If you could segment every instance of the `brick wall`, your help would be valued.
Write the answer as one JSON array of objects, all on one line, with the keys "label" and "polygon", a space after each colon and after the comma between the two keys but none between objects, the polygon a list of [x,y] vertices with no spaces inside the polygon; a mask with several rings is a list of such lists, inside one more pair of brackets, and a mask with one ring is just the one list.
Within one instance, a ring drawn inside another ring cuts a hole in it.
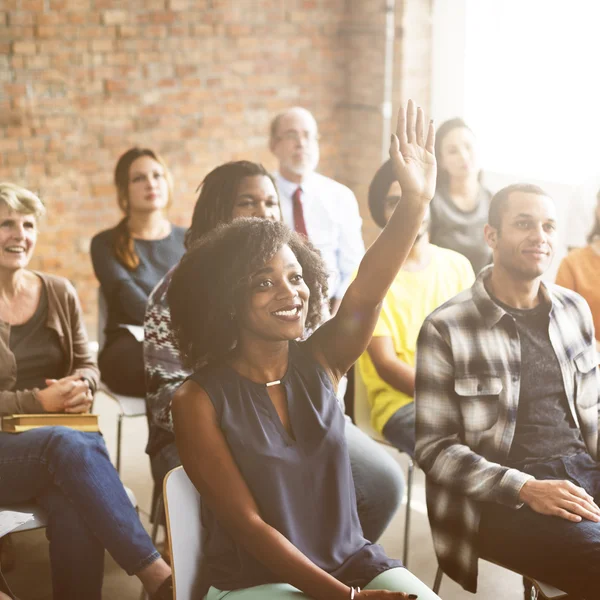
[{"label": "brick wall", "polygon": [[[276,166],[267,149],[266,133],[271,116],[285,107],[299,103],[312,110],[320,124],[322,139],[321,171],[353,187],[366,217],[366,186],[381,157],[381,103],[385,0],[120,0],[4,0],[0,5],[0,177],[39,192],[47,203],[50,212],[44,222],[32,267],[68,276],[78,288],[92,339],[95,335],[95,281],[89,257],[89,241],[95,232],[115,224],[120,217],[111,178],[118,155],[136,143],[161,152],[170,166],[176,184],[172,220],[187,225],[195,198],[194,191],[208,170],[227,160],[246,158]],[[394,78],[397,99],[411,93],[427,107],[429,103],[430,2],[422,0],[397,0]],[[370,243],[376,233],[367,219],[364,238]]]}]

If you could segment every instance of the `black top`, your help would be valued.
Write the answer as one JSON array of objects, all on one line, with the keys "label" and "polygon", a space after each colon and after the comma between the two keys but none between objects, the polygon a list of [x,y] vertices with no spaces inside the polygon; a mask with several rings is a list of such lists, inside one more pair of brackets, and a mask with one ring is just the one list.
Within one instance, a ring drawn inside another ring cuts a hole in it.
[{"label": "black top", "polygon": [[[281,533],[314,563],[347,585],[362,587],[383,571],[400,566],[401,562],[387,558],[381,546],[370,543],[363,536],[357,513],[356,500],[345,435],[345,422],[329,376],[302,344],[291,342],[288,369],[281,381],[287,395],[290,424],[294,435],[290,436],[282,424],[265,386],[245,378],[226,365],[205,368],[189,377],[204,388],[213,403],[219,424],[235,461],[257,504],[262,518]],[[202,517],[207,533],[204,552],[210,584],[221,590],[231,590],[280,581],[278,577],[233,539],[203,503]]]},{"label": "black top", "polygon": [[107,336],[111,333],[120,332],[118,324],[143,325],[146,304],[149,294],[170,268],[178,262],[185,252],[184,243],[185,228],[173,225],[171,233],[167,237],[157,240],[134,240],[135,248],[141,262],[136,269],[131,272],[118,262],[113,249],[113,241],[115,229],[105,230],[94,237],[91,244],[91,253],[94,270],[99,281],[108,306],[108,316],[106,328]]},{"label": "black top", "polygon": [[587,450],[580,433],[571,415],[563,382],[560,366],[549,337],[549,305],[543,303],[532,309],[515,309],[495,299],[493,300],[514,318],[519,337],[521,350],[521,371],[519,401],[515,433],[507,461],[509,467],[522,468],[526,465],[539,462],[544,462],[560,457],[567,457]]},{"label": "black top", "polygon": [[430,238],[431,243],[453,250],[462,254],[470,261],[476,276],[484,266],[491,262],[492,253],[485,240],[483,230],[488,218],[489,206],[492,194],[480,184],[476,207],[472,210],[466,212],[462,210],[444,193],[438,190],[430,204],[431,215]]},{"label": "black top", "polygon": [[11,325],[9,347],[15,356],[17,368],[17,377],[14,390],[30,390],[36,388],[46,388],[45,379],[59,379],[65,376],[65,369],[66,359],[56,331],[46,326],[48,315],[48,299],[46,286],[42,285],[40,300],[35,312],[28,321],[20,325]]}]

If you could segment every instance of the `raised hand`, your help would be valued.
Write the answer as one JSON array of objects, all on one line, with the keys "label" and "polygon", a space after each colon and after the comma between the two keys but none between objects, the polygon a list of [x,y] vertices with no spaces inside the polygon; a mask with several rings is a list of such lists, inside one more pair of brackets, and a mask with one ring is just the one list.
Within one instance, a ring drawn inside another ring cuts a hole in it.
[{"label": "raised hand", "polygon": [[435,131],[431,120],[425,133],[424,114],[420,107],[416,107],[413,101],[409,99],[407,107],[401,107],[398,116],[396,133],[392,135],[390,147],[390,157],[393,163],[396,177],[401,187],[403,197],[411,196],[426,202],[430,201],[433,197],[435,190],[437,168],[434,152]]}]

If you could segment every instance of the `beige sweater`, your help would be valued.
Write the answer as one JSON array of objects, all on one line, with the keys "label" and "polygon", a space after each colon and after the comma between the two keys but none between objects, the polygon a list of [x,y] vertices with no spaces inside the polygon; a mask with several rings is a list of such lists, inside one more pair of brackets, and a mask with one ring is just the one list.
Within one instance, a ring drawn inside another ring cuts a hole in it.
[{"label": "beige sweater", "polygon": [[[88,381],[93,392],[97,389],[99,378],[99,372],[89,350],[87,335],[83,322],[81,309],[75,289],[68,280],[61,277],[35,272],[41,279],[46,289],[48,298],[48,309],[47,326],[56,331],[65,355],[64,376],[78,373]],[[0,321],[0,415],[44,412],[35,395],[36,389],[32,390],[14,391],[17,374],[16,358],[9,348],[10,324]]]}]

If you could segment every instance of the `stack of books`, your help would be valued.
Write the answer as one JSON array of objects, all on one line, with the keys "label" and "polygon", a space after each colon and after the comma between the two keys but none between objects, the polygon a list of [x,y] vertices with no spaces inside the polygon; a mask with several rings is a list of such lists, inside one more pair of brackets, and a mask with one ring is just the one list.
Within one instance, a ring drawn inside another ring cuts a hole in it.
[{"label": "stack of books", "polygon": [[88,414],[69,414],[49,413],[47,414],[24,414],[10,415],[2,417],[2,431],[10,433],[19,433],[31,430],[36,428],[50,426],[63,426],[86,432],[99,432],[98,419],[98,415]]}]

